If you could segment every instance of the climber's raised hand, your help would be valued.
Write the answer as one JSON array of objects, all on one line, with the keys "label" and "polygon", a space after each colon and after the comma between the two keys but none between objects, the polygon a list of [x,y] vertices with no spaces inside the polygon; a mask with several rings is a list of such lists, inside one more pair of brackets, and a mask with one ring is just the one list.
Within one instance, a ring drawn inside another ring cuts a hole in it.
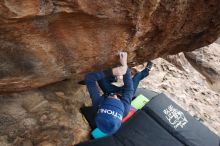
[{"label": "climber's raised hand", "polygon": [[120,62],[122,65],[123,66],[127,66],[127,52],[120,52],[119,54],[120,58]]},{"label": "climber's raised hand", "polygon": [[116,67],[112,69],[113,75],[118,76],[123,76],[126,72],[128,67],[127,64],[127,52],[120,52],[120,54],[119,52],[120,62],[122,66]]}]

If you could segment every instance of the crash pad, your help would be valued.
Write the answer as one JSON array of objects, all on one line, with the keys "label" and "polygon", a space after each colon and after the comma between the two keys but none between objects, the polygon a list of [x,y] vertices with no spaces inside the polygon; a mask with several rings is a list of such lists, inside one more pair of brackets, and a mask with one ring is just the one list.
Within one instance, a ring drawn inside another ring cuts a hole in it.
[{"label": "crash pad", "polygon": [[130,110],[127,116],[122,119],[122,123],[126,122],[126,121],[132,117],[136,111],[136,109],[132,110]]},{"label": "crash pad", "polygon": [[184,146],[182,143],[175,138],[157,123],[157,122],[144,112],[140,110],[139,110],[126,122],[125,122],[117,132],[111,136],[109,136],[102,138],[94,140],[92,140],[76,145],[77,146]]},{"label": "crash pad", "polygon": [[130,120],[123,124],[116,134],[115,135],[116,138],[125,146],[182,146],[184,145],[180,142],[162,127],[153,119],[148,115],[144,112],[140,110],[138,110],[131,118]]},{"label": "crash pad", "polygon": [[83,114],[85,118],[88,122],[92,130],[93,130],[96,128],[95,117],[97,112],[98,111],[91,106],[86,107],[88,106],[84,106],[80,108],[81,113]]},{"label": "crash pad", "polygon": [[164,94],[163,93],[156,96],[147,104],[142,108],[143,111],[149,115],[159,124],[171,134],[184,144],[190,146],[219,146],[220,140],[220,138],[199,121],[197,120],[187,112],[184,110]]},{"label": "crash pad", "polygon": [[154,97],[158,95],[159,94],[161,93],[155,92],[155,91],[144,88],[137,88],[136,92],[135,93],[134,97],[136,97],[141,94],[148,98],[150,100]]},{"label": "crash pad", "polygon": [[141,94],[139,95],[133,100],[132,100],[131,104],[134,108],[139,109],[140,109],[146,104],[149,102],[149,99],[143,95]]},{"label": "crash pad", "polygon": [[121,144],[123,143],[120,143],[120,141],[118,141],[115,137],[111,136],[107,136],[109,137],[105,137],[98,139],[91,140],[83,142],[79,144],[74,145],[77,146],[125,146]]}]

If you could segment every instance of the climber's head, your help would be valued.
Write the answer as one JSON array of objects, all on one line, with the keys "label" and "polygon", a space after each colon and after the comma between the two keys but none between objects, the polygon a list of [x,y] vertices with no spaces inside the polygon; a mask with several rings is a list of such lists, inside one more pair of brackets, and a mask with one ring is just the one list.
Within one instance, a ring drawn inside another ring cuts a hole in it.
[{"label": "climber's head", "polygon": [[123,117],[124,110],[124,106],[120,99],[109,97],[105,99],[103,103],[98,110],[96,118],[96,124],[99,129],[103,132],[108,134],[112,134],[114,133],[120,128],[122,119]]}]

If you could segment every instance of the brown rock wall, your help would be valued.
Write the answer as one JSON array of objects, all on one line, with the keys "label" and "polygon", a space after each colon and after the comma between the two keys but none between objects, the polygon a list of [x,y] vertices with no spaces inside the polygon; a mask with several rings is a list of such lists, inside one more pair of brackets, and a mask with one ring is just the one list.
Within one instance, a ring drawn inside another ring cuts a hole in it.
[{"label": "brown rock wall", "polygon": [[92,70],[98,70],[111,67],[117,64],[117,53],[120,51],[127,51],[129,55],[129,62],[132,66],[158,57],[183,51],[190,51],[203,46],[209,44],[215,40],[220,32],[220,10],[219,0],[213,0],[205,1],[201,0],[193,1],[186,0],[182,1],[178,0],[175,1],[163,0],[158,1],[154,0],[139,0],[135,1],[129,0],[100,0],[96,1],[90,0],[58,0],[54,1],[50,0],[46,1],[42,0],[38,1],[28,0],[20,1],[12,0],[0,1],[0,92],[13,92],[25,90],[38,87],[69,78],[76,80],[76,76],[84,74]]}]

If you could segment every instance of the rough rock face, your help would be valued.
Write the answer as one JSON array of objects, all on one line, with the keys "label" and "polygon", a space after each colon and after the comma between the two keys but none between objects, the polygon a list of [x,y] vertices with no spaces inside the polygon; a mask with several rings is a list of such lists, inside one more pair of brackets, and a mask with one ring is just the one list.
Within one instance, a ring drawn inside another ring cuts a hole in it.
[{"label": "rough rock face", "polygon": [[214,43],[210,45],[196,50],[192,52],[185,53],[185,56],[187,59],[195,69],[197,69],[206,79],[210,85],[213,89],[220,93],[220,60],[219,56],[220,52],[220,45],[216,43]]},{"label": "rough rock face", "polygon": [[[201,54],[198,53],[198,56],[193,56],[198,59],[198,64],[191,62],[197,62],[191,58],[189,62],[184,53],[181,53],[177,55],[167,56],[165,59],[159,58],[153,61],[155,65],[149,76],[140,83],[140,87],[147,88],[158,92],[162,92],[168,95],[169,97],[186,110],[192,115],[198,118],[215,133],[220,136],[220,91],[220,86],[214,86],[218,84],[219,85],[219,81],[217,79],[210,87],[210,83],[207,79],[207,72],[209,76],[213,75],[213,78],[217,78],[216,74],[209,73],[209,71],[205,72],[208,69],[214,70],[218,74],[220,73],[218,69],[219,63],[220,53],[217,53],[213,47],[217,47],[216,49],[220,50],[220,46],[216,44],[212,44],[212,45],[199,49],[191,53],[200,52],[205,52],[203,57],[201,60]],[[203,68],[203,64],[208,68]]]},{"label": "rough rock face", "polygon": [[162,92],[169,96],[173,100],[192,115],[200,119],[205,125],[209,127],[209,129],[215,133],[220,136],[220,116],[219,118],[220,110],[220,94],[210,89],[208,84],[206,83],[206,79],[197,72],[191,68],[186,68],[189,72],[180,70],[170,63],[165,60],[161,59],[157,59],[155,63],[160,63],[160,65],[157,65],[151,75],[142,82],[140,86],[160,92]]},{"label": "rough rock face", "polygon": [[63,81],[56,84],[40,89],[7,95],[0,95],[0,146],[71,146],[82,141],[89,139],[90,128],[88,124],[79,111],[80,106],[92,104],[85,89],[79,86],[74,85],[72,81]]},{"label": "rough rock face", "polygon": [[[0,95],[0,146],[71,146],[79,142],[89,139],[89,135],[90,129],[87,122],[83,118],[79,111],[79,108],[84,105],[88,105],[92,103],[84,86],[76,85],[73,80],[67,80],[49,86],[29,91],[4,95]],[[139,87],[147,88],[159,92],[163,92],[169,96],[178,104],[193,115],[201,119],[203,123],[209,127],[214,132],[220,136],[220,92],[218,92],[211,90],[207,79],[195,69],[198,64],[191,65],[185,57],[184,52],[176,55],[168,56],[164,59],[160,58],[153,60],[154,66],[149,76],[142,81]],[[220,53],[213,55],[212,51],[217,51],[212,47],[217,45],[215,44],[200,49],[195,52],[204,52],[204,56],[201,61],[204,62],[212,62],[219,65],[216,61],[220,58]],[[201,58],[200,54],[194,58]],[[208,67],[215,69],[215,66]],[[199,67],[201,64],[199,61]]]},{"label": "rough rock face", "polygon": [[14,0],[0,1],[0,92],[11,92],[20,91],[41,86],[68,78],[72,78],[77,79],[76,76],[81,75],[89,71],[103,69],[117,64],[117,60],[116,56],[117,52],[123,50],[129,52],[129,60],[130,64],[138,64],[150,59],[165,55],[177,53],[181,51],[190,51],[208,44],[214,41],[220,33],[220,10],[219,0],[198,0],[194,1],[188,0],[177,0],[173,1],[167,0],[110,0],[46,0],[48,1],[24,0],[20,1]]}]

